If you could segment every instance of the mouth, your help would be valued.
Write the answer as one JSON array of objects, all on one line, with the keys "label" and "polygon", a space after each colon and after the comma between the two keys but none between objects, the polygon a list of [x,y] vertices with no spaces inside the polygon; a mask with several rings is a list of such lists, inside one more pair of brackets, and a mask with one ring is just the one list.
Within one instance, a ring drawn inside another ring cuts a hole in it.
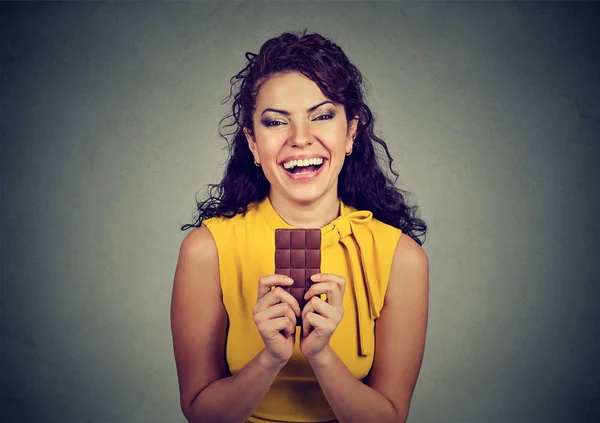
[{"label": "mouth", "polygon": [[323,159],[316,163],[312,163],[304,165],[303,163],[296,163],[292,166],[281,164],[280,166],[283,170],[286,175],[292,179],[297,180],[308,180],[312,179],[319,174],[324,165],[327,160]]}]

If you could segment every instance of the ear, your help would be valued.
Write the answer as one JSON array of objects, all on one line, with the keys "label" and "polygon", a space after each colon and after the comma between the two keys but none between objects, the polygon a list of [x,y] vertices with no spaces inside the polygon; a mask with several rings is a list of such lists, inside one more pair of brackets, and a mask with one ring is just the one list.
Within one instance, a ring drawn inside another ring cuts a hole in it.
[{"label": "ear", "polygon": [[359,116],[355,116],[353,119],[348,122],[348,127],[346,145],[346,150],[347,152],[352,150],[358,126],[359,118]]},{"label": "ear", "polygon": [[251,151],[254,157],[254,161],[259,164],[260,164],[260,162],[257,144],[253,137],[252,130],[244,126],[243,131],[245,136],[248,143],[249,148]]}]

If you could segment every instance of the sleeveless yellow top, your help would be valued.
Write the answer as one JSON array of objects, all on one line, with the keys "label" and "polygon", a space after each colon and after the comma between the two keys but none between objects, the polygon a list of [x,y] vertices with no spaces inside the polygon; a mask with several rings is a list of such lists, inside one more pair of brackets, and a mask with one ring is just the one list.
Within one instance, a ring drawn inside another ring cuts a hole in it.
[{"label": "sleeveless yellow top", "polygon": [[[382,309],[394,254],[401,230],[374,219],[370,211],[359,211],[340,202],[340,216],[322,229],[321,272],[341,275],[347,281],[343,302],[345,315],[330,340],[330,345],[354,376],[361,380],[368,375],[374,359],[374,324]],[[226,347],[226,358],[231,374],[237,373],[265,347],[253,321],[252,310],[257,300],[258,279],[262,276],[274,273],[275,228],[292,228],[276,213],[268,198],[251,206],[245,215],[239,214],[231,218],[211,218],[203,222],[215,239],[218,252],[221,287],[224,305],[228,314],[229,326]],[[271,387],[248,421],[252,423],[279,422],[313,422],[336,421],[335,416],[322,392],[310,365],[299,350],[299,338],[301,330],[296,329],[296,344],[292,358],[279,373]]]}]

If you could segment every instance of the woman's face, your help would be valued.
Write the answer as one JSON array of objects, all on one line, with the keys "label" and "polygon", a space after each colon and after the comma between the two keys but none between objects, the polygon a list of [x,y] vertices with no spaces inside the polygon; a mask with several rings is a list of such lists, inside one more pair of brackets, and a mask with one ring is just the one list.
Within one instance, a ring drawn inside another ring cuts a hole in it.
[{"label": "woman's face", "polygon": [[244,132],[256,162],[260,163],[266,177],[271,185],[271,193],[282,196],[295,202],[303,203],[312,202],[325,196],[337,199],[337,181],[347,152],[351,150],[356,129],[357,119],[351,120],[349,127],[343,105],[335,104],[322,93],[317,84],[298,72],[275,75],[263,83],[258,93],[255,111],[253,115],[254,133],[244,127]]}]

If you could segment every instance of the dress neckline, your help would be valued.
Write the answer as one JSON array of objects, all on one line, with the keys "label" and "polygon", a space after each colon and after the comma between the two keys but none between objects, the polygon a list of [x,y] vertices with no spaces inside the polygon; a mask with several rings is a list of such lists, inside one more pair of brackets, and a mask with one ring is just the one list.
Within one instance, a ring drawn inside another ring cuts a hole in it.
[{"label": "dress neckline", "polygon": [[[269,225],[272,229],[283,228],[289,229],[296,228],[293,226],[288,224],[277,212],[274,208],[267,195],[264,200],[260,201],[257,206],[257,210],[265,219]],[[340,210],[339,217],[344,216],[352,212],[354,209],[344,204],[343,201],[339,200]],[[329,223],[320,228],[322,230],[330,226],[332,223]]]}]

